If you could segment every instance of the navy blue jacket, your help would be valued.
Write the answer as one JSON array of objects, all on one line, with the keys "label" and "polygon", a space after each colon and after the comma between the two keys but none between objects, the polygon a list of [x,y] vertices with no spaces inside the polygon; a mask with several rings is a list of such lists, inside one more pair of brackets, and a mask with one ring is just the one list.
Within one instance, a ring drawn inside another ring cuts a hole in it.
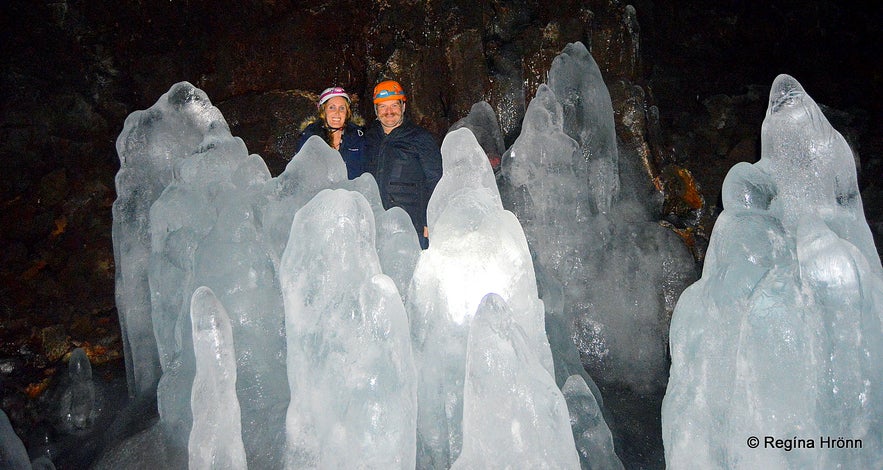
[{"label": "navy blue jacket", "polygon": [[385,134],[381,125],[377,124],[366,131],[366,154],[368,158],[368,171],[373,174],[377,182],[384,208],[401,207],[410,215],[414,227],[421,236],[426,225],[426,210],[429,199],[442,175],[442,164],[440,150],[433,136],[427,131],[406,118],[400,126]]},{"label": "navy blue jacket", "polygon": [[[348,177],[348,179],[354,179],[367,171],[367,165],[365,149],[366,145],[363,128],[349,121],[345,127],[340,146],[339,151],[346,165]],[[317,135],[325,140],[327,134],[323,123],[319,121],[312,123],[305,128],[296,146],[296,153],[300,150],[310,136]]]}]

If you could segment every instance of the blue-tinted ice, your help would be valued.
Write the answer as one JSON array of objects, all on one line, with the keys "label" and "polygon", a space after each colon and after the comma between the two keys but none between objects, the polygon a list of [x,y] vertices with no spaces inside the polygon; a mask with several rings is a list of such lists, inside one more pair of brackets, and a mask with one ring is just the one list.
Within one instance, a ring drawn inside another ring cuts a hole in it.
[{"label": "blue-tinted ice", "polygon": [[[701,279],[686,290],[678,301],[671,325],[672,368],[662,412],[666,462],[670,468],[879,468],[883,458],[883,397],[879,388],[883,381],[881,316],[883,312],[883,271],[863,214],[852,153],[841,135],[833,129],[814,101],[792,77],[782,74],[774,81],[762,130],[762,155],[758,164],[739,163],[730,170],[723,185],[724,209],[714,227]],[[757,449],[748,444],[751,437],[759,438]],[[850,443],[846,449],[830,442]]]}]

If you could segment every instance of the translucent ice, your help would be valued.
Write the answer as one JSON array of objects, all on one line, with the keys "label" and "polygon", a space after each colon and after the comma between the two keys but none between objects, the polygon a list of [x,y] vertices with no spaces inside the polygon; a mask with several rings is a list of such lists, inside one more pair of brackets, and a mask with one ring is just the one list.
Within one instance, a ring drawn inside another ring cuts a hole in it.
[{"label": "translucent ice", "polygon": [[279,449],[278,427],[282,426],[278,411],[287,404],[288,392],[282,355],[284,348],[282,301],[274,265],[275,257],[264,229],[263,209],[267,204],[269,173],[259,156],[249,155],[241,139],[232,137],[226,127],[214,126],[186,157],[174,163],[174,178],[152,206],[150,212],[150,261],[148,279],[150,284],[153,327],[163,373],[157,391],[158,407],[162,425],[177,444],[186,448],[192,423],[191,394],[196,369],[192,336],[190,298],[199,286],[209,287],[225,307],[232,323],[238,326],[232,331],[237,347],[238,379],[236,385],[240,400],[245,446],[254,450],[248,455],[253,465],[267,465],[280,457],[272,452],[257,452],[274,442]]},{"label": "translucent ice", "polygon": [[62,393],[59,403],[59,411],[63,430],[70,432],[78,432],[86,430],[92,426],[98,413],[98,404],[95,385],[92,380],[92,373],[91,364],[83,348],[77,348],[71,352],[68,364],[68,374],[67,383]]},{"label": "translucent ice", "polygon": [[[369,175],[347,182],[341,157],[318,139],[309,141],[278,178],[271,178],[260,156],[249,155],[241,140],[230,135],[221,115],[202,92],[185,83],[177,84],[149,110],[134,114],[120,138],[120,156],[124,162],[119,178],[132,177],[135,187],[126,187],[117,203],[121,210],[115,220],[121,225],[119,242],[137,247],[119,260],[126,275],[117,286],[123,327],[131,343],[150,343],[163,377],[157,392],[162,427],[173,445],[186,447],[191,424],[190,393],[195,372],[190,317],[190,296],[198,285],[209,286],[228,309],[237,346],[238,391],[241,398],[243,437],[252,465],[277,465],[284,445],[284,412],[290,395],[285,374],[285,347],[282,297],[277,276],[281,255],[287,242],[294,213],[322,189],[342,184],[362,192],[383,224],[377,224],[383,262],[401,285],[407,283],[420,250],[413,230],[399,231],[401,214],[383,211],[374,179]],[[127,322],[122,315],[131,307],[142,307],[141,293],[146,293],[148,311],[131,310],[138,321]],[[146,335],[141,330],[145,315],[149,329]],[[153,171],[158,159],[164,171]]]},{"label": "translucent ice", "polygon": [[269,241],[276,258],[275,262],[277,266],[282,253],[289,239],[291,224],[295,212],[302,207],[314,196],[323,189],[337,186],[346,180],[346,169],[339,155],[318,137],[309,139],[286,167],[285,171],[269,184],[267,206],[263,212],[263,223],[265,232],[269,235]]},{"label": "translucent ice", "polygon": [[244,445],[241,436],[240,408],[236,393],[236,363],[231,324],[225,310],[211,290],[206,287],[199,287],[192,296],[191,313],[196,370],[191,397],[191,407],[193,415],[193,424],[189,439],[189,470],[214,468],[237,469],[247,469]]},{"label": "translucent ice", "polygon": [[[495,292],[509,307],[508,321],[519,326],[526,349],[553,384],[553,359],[564,358],[562,371],[575,370],[573,343],[555,327],[555,344],[563,349],[552,354],[544,329],[546,319],[525,234],[513,213],[504,210],[488,158],[468,128],[451,132],[442,148],[445,175],[431,199],[428,214],[432,247],[421,251],[406,213],[396,209],[383,211],[375,181],[369,173],[349,182],[340,155],[319,139],[309,139],[279,177],[271,178],[264,163],[218,122],[198,131],[200,139],[158,139],[166,130],[134,123],[126,131],[150,142],[145,153],[184,155],[171,164],[171,175],[161,194],[135,191],[132,196],[152,199],[127,204],[150,207],[148,223],[128,228],[149,252],[144,285],[118,294],[147,293],[152,336],[161,374],[157,395],[160,421],[107,454],[97,468],[114,468],[138,465],[186,466],[188,438],[201,434],[196,410],[212,415],[192,393],[203,384],[197,364],[200,331],[198,306],[207,311],[223,310],[229,318],[235,353],[235,395],[239,406],[241,441],[251,468],[310,467],[448,468],[459,453],[467,342],[470,326],[483,297]],[[233,399],[228,378],[201,399],[215,393]],[[171,112],[189,112],[189,107],[170,107],[163,99],[155,107]],[[180,92],[181,83],[172,88],[177,96],[204,96],[196,90]],[[236,441],[234,426],[214,437]],[[143,263],[138,257],[121,259],[120,263]],[[565,296],[548,294],[560,306]],[[508,449],[487,449],[494,456]],[[189,301],[198,289],[200,302]],[[123,304],[140,305],[128,297]],[[210,289],[215,298],[201,295]]]},{"label": "translucent ice", "polygon": [[805,215],[821,219],[839,236],[857,247],[875,268],[880,269],[879,256],[875,249],[871,233],[864,216],[861,199],[858,189],[854,158],[846,140],[830,124],[814,101],[792,77],[781,75],[773,82],[767,114],[762,127],[762,159],[757,164],[758,168],[773,177],[778,190],[771,210],[779,216],[787,230],[794,231]]},{"label": "translucent ice", "polygon": [[580,375],[573,375],[568,378],[562,390],[568,408],[572,430],[582,469],[622,469],[623,465],[615,453],[612,435],[608,426],[604,419],[599,405],[594,394],[585,381]]},{"label": "translucent ice", "polygon": [[511,307],[515,320],[526,332],[528,345],[549,374],[553,374],[551,351],[545,334],[543,303],[538,299],[536,283],[526,239],[517,220],[512,213],[503,209],[489,162],[470,130],[462,128],[447,134],[441,148],[444,174],[430,200],[427,216],[432,242],[429,249],[421,254],[406,298],[419,373],[418,466],[422,468],[447,468],[459,453],[461,442],[461,422],[467,339],[473,318],[482,298],[489,292],[498,293]]},{"label": "translucent ice", "polygon": [[591,196],[584,202],[593,213],[608,213],[620,187],[616,138],[612,102],[599,68],[586,48],[580,43],[568,44],[554,60],[548,76],[548,85],[561,106],[563,131],[578,144],[581,170],[587,172],[588,186]]},{"label": "translucent ice", "polygon": [[[883,271],[862,211],[852,155],[842,136],[832,128],[817,106],[794,78],[782,74],[774,81],[762,133],[762,155],[758,164],[739,163],[729,171],[723,186],[724,209],[714,227],[701,279],[685,291],[677,303],[671,327],[672,370],[661,413],[667,466],[671,468],[719,467],[768,468],[878,468],[883,458],[883,398],[878,388],[883,381],[881,315],[883,308]],[[837,448],[829,443],[842,439],[852,443],[849,448]],[[748,439],[759,438],[756,449]],[[783,445],[802,449],[783,451]]]},{"label": "translucent ice", "polygon": [[489,161],[493,169],[497,171],[501,163],[501,158],[505,150],[505,146],[497,116],[490,104],[485,101],[481,101],[473,105],[468,115],[453,124],[448,132],[464,127],[469,129],[473,134],[486,154]]},{"label": "translucent ice", "polygon": [[128,116],[116,143],[121,167],[116,177],[117,198],[113,206],[113,235],[116,272],[116,301],[123,333],[124,351],[130,394],[150,396],[154,392],[161,370],[151,319],[151,304],[147,276],[150,251],[149,228],[149,208],[171,180],[175,163],[188,156],[212,129],[229,129],[219,110],[212,106],[205,93],[185,81],[174,86],[148,110],[134,112]]},{"label": "translucent ice", "polygon": [[463,411],[463,449],[452,469],[498,468],[575,469],[579,467],[579,459],[573,439],[567,405],[552,376],[534,351],[520,325],[516,322],[514,313],[500,296],[488,293],[479,305],[469,333]]},{"label": "translucent ice", "polygon": [[376,220],[378,236],[377,243],[377,250],[383,271],[394,281],[399,292],[404,292],[408,286],[421,251],[418,239],[416,237],[410,217],[401,207],[394,207],[385,212],[376,213]]},{"label": "translucent ice", "polygon": [[0,409],[0,467],[11,470],[31,470],[31,463],[26,448],[19,437],[14,430],[4,410]]},{"label": "translucent ice", "polygon": [[381,272],[375,246],[374,217],[368,202],[361,194],[344,190],[327,190],[320,193],[296,213],[292,225],[292,237],[283,255],[280,273],[286,312],[287,366],[291,397],[286,419],[287,451],[286,464],[288,468],[415,468],[416,377],[409,338],[407,317],[395,284]]},{"label": "translucent ice", "polygon": [[618,154],[611,101],[595,61],[581,43],[569,44],[551,66],[548,85],[541,85],[527,109],[521,134],[503,158],[504,200],[521,222],[534,255],[544,300],[548,300],[547,313],[562,322],[580,351],[582,362],[596,379],[625,384],[643,393],[663,389],[667,376],[666,347],[669,315],[679,292],[696,277],[692,257],[679,237],[655,222],[659,211],[646,201],[654,200],[644,177],[635,178],[636,155]]}]

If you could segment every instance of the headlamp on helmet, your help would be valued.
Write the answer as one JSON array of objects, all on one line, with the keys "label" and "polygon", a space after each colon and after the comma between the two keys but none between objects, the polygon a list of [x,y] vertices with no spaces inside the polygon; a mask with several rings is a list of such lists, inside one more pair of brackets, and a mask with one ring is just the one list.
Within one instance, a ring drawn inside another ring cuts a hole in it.
[{"label": "headlamp on helmet", "polygon": [[373,99],[374,104],[392,100],[401,100],[402,102],[406,101],[406,96],[402,87],[398,82],[392,80],[389,80],[378,83],[374,88]]}]

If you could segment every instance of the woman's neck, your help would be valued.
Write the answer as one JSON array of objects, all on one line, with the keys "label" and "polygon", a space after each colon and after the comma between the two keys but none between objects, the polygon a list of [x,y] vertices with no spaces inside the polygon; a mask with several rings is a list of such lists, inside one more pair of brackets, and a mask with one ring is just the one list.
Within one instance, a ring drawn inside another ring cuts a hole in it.
[{"label": "woman's neck", "polygon": [[331,147],[335,149],[339,149],[340,145],[341,145],[343,132],[343,128],[336,129],[332,129],[328,128],[329,139],[329,143]]}]

